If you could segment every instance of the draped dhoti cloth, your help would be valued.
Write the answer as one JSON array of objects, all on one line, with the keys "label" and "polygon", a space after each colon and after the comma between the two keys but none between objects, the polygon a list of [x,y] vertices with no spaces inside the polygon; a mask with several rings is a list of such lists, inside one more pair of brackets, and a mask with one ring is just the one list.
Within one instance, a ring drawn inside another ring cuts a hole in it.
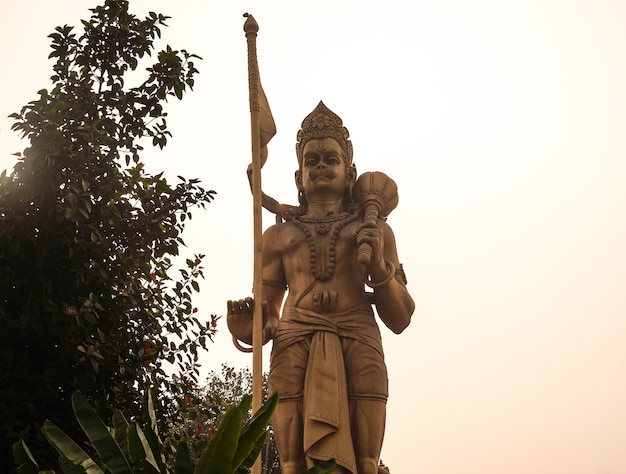
[{"label": "draped dhoti cloth", "polygon": [[269,379],[269,390],[278,392],[281,402],[303,400],[303,446],[308,467],[319,461],[335,458],[338,464],[357,474],[355,454],[351,434],[349,399],[365,399],[386,402],[388,393],[388,383],[380,333],[371,308],[341,313],[322,314],[286,305],[274,338]]}]

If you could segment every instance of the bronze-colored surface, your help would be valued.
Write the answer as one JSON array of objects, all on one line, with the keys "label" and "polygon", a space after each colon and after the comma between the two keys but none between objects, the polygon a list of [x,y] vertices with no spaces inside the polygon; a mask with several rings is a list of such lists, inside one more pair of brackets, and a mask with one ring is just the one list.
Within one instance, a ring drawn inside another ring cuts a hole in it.
[{"label": "bronze-colored surface", "polygon": [[[301,206],[290,208],[289,221],[274,224],[262,236],[263,320],[263,342],[273,341],[269,385],[282,397],[272,422],[284,474],[296,474],[312,466],[314,462],[334,457],[338,460],[337,472],[360,474],[377,473],[379,457],[384,432],[387,382],[379,331],[372,310],[372,303],[383,323],[395,333],[401,333],[409,324],[414,307],[398,257],[393,231],[384,219],[398,203],[396,183],[381,172],[370,173],[357,183],[356,170],[352,163],[352,145],[341,119],[321,103],[304,121],[298,135],[297,154],[300,164],[295,176]],[[242,342],[251,343],[254,300],[248,299],[228,301],[227,321],[231,333]],[[368,246],[368,259],[359,258],[359,250]],[[365,282],[374,292],[365,292]],[[367,207],[373,210],[364,218]]]}]

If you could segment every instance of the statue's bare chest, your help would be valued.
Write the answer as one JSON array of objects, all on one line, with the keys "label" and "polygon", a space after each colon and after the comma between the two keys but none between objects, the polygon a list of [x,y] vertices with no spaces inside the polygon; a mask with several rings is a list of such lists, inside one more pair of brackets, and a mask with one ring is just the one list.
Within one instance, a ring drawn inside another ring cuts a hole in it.
[{"label": "statue's bare chest", "polygon": [[343,268],[349,260],[353,260],[356,244],[356,229],[358,225],[357,216],[345,213],[336,218],[311,218],[303,217],[295,219],[291,222],[285,235],[284,246],[281,252],[286,277],[298,275],[308,275],[312,278],[322,282],[330,280],[338,270],[340,264]]}]

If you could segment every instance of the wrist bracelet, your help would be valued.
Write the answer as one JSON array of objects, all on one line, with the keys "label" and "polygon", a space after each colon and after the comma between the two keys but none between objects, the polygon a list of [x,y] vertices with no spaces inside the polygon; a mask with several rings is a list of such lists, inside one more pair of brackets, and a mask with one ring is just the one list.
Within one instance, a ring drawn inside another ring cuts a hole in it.
[{"label": "wrist bracelet", "polygon": [[385,263],[388,270],[388,275],[380,282],[373,283],[368,277],[365,282],[368,287],[375,289],[386,285],[395,277],[395,266],[390,262],[385,260]]},{"label": "wrist bracelet", "polygon": [[239,340],[233,335],[232,338],[234,344],[236,348],[242,352],[249,353],[250,353],[254,350],[253,349],[252,347],[248,347],[242,346]]}]

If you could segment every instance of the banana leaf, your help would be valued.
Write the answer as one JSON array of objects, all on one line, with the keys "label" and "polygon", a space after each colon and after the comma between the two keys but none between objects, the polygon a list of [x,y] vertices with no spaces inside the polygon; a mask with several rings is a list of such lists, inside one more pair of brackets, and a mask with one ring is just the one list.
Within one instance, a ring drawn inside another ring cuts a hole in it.
[{"label": "banana leaf", "polygon": [[229,472],[234,473],[236,469],[250,454],[258,440],[266,432],[267,426],[271,422],[271,417],[275,409],[278,402],[278,394],[274,393],[261,407],[254,415],[251,419],[249,423],[242,431],[233,460],[233,469]]},{"label": "banana leaf", "polygon": [[192,462],[187,443],[184,441],[178,443],[175,457],[174,474],[193,474],[194,470],[194,466]]},{"label": "banana leaf", "polygon": [[17,474],[39,474],[39,467],[32,455],[29,449],[22,439],[12,445],[13,458],[17,468]]},{"label": "banana leaf", "polygon": [[199,460],[194,470],[195,474],[226,474],[231,472],[231,468],[236,450],[243,420],[243,413],[236,407],[230,407],[225,414],[215,434],[210,440],[207,448]]},{"label": "banana leaf", "polygon": [[63,474],[85,474],[85,471],[83,467],[74,465],[64,457],[60,456],[59,459],[59,465]]},{"label": "banana leaf", "polygon": [[160,474],[160,470],[154,455],[143,431],[137,423],[129,427],[127,432],[128,438],[128,449],[131,461],[138,472],[149,474]]},{"label": "banana leaf", "polygon": [[248,474],[250,471],[257,458],[261,452],[267,440],[268,436],[267,429],[262,436],[257,440],[253,448],[250,453],[242,463],[236,469],[235,474]]},{"label": "banana leaf", "polygon": [[124,455],[127,459],[129,458],[127,436],[127,431],[130,424],[121,412],[115,411],[112,418],[113,428],[113,436],[116,442],[121,448]]},{"label": "banana leaf", "polygon": [[55,425],[50,420],[45,420],[43,427],[43,433],[51,445],[58,451],[62,458],[66,459],[70,465],[80,467],[85,474],[104,474],[104,472],[85,451],[80,448],[74,441]]},{"label": "banana leaf", "polygon": [[98,453],[103,463],[112,474],[132,474],[133,471],[127,459],[111,434],[108,428],[81,392],[75,392],[72,396],[72,403],[75,415],[81,427],[91,442],[94,448]]},{"label": "banana leaf", "polygon": [[252,396],[248,394],[244,395],[238,407],[243,412],[241,413],[245,414],[250,410],[252,403]]},{"label": "banana leaf", "polygon": [[158,433],[158,426],[152,397],[150,387],[146,385],[144,396],[143,411],[142,418],[144,429],[144,433],[159,469],[162,469],[164,461],[163,456],[163,444]]}]

